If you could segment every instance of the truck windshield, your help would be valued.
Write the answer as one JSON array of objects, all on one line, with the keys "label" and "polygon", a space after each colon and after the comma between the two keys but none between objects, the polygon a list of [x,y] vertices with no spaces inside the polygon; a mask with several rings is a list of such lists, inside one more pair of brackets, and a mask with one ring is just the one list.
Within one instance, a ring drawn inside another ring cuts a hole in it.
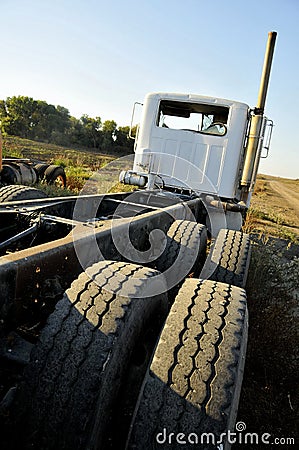
[{"label": "truck windshield", "polygon": [[230,108],[217,105],[215,105],[176,101],[162,100],[160,103],[157,124],[160,127],[210,134],[221,136],[226,135],[229,109]]}]

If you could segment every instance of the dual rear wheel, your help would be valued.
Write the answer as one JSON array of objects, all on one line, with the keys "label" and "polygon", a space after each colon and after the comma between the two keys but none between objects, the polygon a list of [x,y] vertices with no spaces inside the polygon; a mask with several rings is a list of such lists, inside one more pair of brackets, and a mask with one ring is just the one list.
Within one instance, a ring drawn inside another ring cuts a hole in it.
[{"label": "dual rear wheel", "polygon": [[60,187],[66,187],[66,175],[64,170],[62,166],[43,164],[39,164],[35,166],[35,169],[38,175],[38,177],[40,181],[44,181],[48,184],[50,185],[54,185]]},{"label": "dual rear wheel", "polygon": [[[196,273],[200,266],[199,257],[205,249],[206,235],[204,227],[187,221],[176,221],[168,231],[166,248],[156,263],[158,270],[123,262],[105,261],[94,264],[74,281],[50,317],[31,356],[31,361],[25,372],[25,381],[19,389],[16,404],[22,430],[20,436],[25,449],[136,449],[181,448],[181,439],[186,441],[185,448],[194,448],[193,441],[197,439],[204,449],[216,448],[215,443],[229,429],[233,432],[242,380],[247,338],[247,318],[246,295],[244,289],[219,281],[188,278],[182,283],[177,272],[179,291],[169,311],[167,298],[168,280],[160,271],[167,272],[182,252],[179,267],[189,258],[190,272]],[[204,433],[213,433],[215,442],[200,442]],[[230,448],[227,442],[223,448]]]}]

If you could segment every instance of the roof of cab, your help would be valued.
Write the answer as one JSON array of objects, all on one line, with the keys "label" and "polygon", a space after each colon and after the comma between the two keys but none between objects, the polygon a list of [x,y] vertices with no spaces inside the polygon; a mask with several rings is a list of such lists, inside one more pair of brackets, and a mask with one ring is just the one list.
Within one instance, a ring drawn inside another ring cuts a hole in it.
[{"label": "roof of cab", "polygon": [[204,96],[196,94],[171,93],[167,92],[153,92],[155,93],[150,93],[146,95],[146,99],[169,100],[182,101],[211,104],[217,104],[223,106],[232,107],[246,109],[250,107],[244,103],[226,99],[214,97]]}]

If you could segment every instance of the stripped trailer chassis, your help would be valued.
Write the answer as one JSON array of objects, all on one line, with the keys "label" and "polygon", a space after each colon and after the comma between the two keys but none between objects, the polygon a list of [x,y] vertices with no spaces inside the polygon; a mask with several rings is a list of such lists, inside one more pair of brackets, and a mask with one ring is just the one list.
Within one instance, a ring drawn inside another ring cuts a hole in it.
[{"label": "stripped trailer chassis", "polygon": [[[82,211],[81,221],[73,219],[77,197],[32,200],[10,203],[3,203],[0,207],[1,224],[5,223],[4,231],[12,224],[12,229],[18,222],[24,229],[24,224],[28,224],[28,218],[33,217],[33,222],[30,226],[7,239],[7,245],[0,247],[2,254],[0,262],[1,315],[3,319],[19,323],[18,312],[24,309],[21,305],[41,304],[44,300],[43,296],[48,294],[48,286],[54,285],[61,294],[84,269],[76,253],[79,246],[88,256],[90,265],[98,261],[101,254],[103,259],[121,261],[125,255],[121,255],[113,243],[111,232],[122,234],[127,231],[129,222],[130,234],[140,249],[145,248],[149,239],[150,232],[154,229],[161,229],[165,234],[175,218],[200,221],[205,214],[199,199],[183,201],[179,196],[168,197],[164,195],[159,196],[150,192],[141,191],[134,195],[134,200],[126,201],[127,193],[110,194],[79,197],[79,204],[85,207],[88,202],[87,211]],[[36,235],[36,239],[45,240],[45,234],[50,241],[21,250],[3,255],[11,246],[19,244],[27,237],[26,232],[32,242],[32,235]],[[91,247],[96,242],[100,251],[95,253]],[[92,219],[88,216],[88,211],[97,212]],[[114,218],[116,209],[119,217]],[[119,218],[120,212],[124,218]],[[76,233],[71,232],[76,227]]]},{"label": "stripped trailer chassis", "polygon": [[[214,433],[214,442],[222,438],[226,449],[231,447],[221,435],[233,427],[236,418],[244,365],[247,337],[247,313],[245,287],[250,253],[249,237],[238,231],[221,230],[208,255],[206,249],[208,216],[211,222],[215,207],[207,207],[202,198],[158,191],[136,191],[132,193],[124,193],[32,200],[2,203],[0,209],[1,229],[0,286],[1,336],[0,341],[1,375],[1,394],[0,407],[3,447],[8,448],[72,448],[76,449],[99,448],[159,448],[164,445],[178,449],[182,431],[199,440],[206,433]],[[174,439],[170,426],[178,433]]]}]

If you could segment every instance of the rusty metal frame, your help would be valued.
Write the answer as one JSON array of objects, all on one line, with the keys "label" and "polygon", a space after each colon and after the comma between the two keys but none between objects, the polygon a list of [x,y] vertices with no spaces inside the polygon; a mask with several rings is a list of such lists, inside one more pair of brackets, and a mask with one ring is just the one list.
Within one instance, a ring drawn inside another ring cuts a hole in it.
[{"label": "rusty metal frame", "polygon": [[[75,247],[83,248],[88,254],[93,255],[93,247],[95,238],[101,252],[105,259],[119,260],[123,259],[114,245],[111,234],[112,229],[121,235],[129,223],[130,235],[134,236],[134,242],[140,246],[144,245],[151,230],[159,228],[165,232],[176,218],[193,220],[197,220],[201,201],[197,199],[181,202],[167,207],[155,208],[151,211],[132,217],[114,220],[105,220],[97,227],[90,227],[85,224],[79,225],[70,233],[66,237],[0,257],[0,317],[4,318],[13,315],[16,322],[19,313],[28,304],[41,301],[47,285],[51,285],[51,280],[59,283],[63,292],[83,269],[77,256]],[[58,200],[48,201],[29,201],[31,209],[44,207],[48,208],[57,206]],[[8,205],[7,212],[15,211],[17,206]],[[89,201],[98,201],[100,196],[91,196]],[[90,264],[97,262],[91,255]],[[120,199],[117,193],[116,196],[110,196],[111,199]],[[23,203],[23,208],[28,207],[28,202]],[[67,203],[69,199],[61,200]],[[146,210],[147,205],[143,205]]]}]

